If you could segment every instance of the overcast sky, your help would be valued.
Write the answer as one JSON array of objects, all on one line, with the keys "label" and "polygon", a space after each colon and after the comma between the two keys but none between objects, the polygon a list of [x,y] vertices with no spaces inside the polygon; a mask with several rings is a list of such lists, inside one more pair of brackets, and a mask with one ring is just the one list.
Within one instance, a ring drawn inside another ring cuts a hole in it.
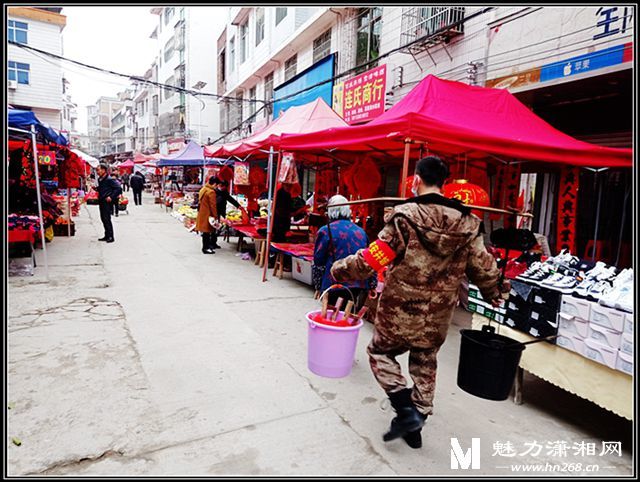
[{"label": "overcast sky", "polygon": [[[142,76],[151,65],[157,52],[156,39],[149,39],[158,21],[158,17],[150,12],[152,6],[140,7],[119,6],[115,7],[64,7],[61,13],[67,17],[67,24],[63,31],[64,57],[117,72]],[[113,96],[130,84],[127,79],[99,73],[63,61],[65,76],[70,82],[70,89],[73,102],[77,104],[78,118],[76,122],[77,131],[87,133],[87,113],[86,106],[93,105],[100,96]]]}]

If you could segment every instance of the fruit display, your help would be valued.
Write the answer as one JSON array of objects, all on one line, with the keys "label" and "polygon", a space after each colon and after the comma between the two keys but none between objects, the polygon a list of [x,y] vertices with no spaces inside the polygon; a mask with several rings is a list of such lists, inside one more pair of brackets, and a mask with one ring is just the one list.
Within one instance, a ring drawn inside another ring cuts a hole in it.
[{"label": "fruit display", "polygon": [[194,209],[187,205],[183,205],[178,209],[176,211],[178,214],[190,219],[195,219],[197,218],[198,210]]},{"label": "fruit display", "polygon": [[226,219],[229,220],[227,221],[238,223],[236,222],[241,222],[243,217],[242,212],[238,210],[232,210],[227,213]]}]

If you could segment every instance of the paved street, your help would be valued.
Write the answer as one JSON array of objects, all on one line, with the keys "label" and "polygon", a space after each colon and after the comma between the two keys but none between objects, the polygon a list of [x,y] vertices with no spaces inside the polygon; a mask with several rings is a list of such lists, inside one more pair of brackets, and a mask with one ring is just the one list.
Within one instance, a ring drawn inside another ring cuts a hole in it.
[{"label": "paved street", "polygon": [[[400,440],[385,444],[381,438],[393,415],[379,406],[385,397],[370,373],[365,350],[372,331],[368,324],[361,330],[353,373],[345,379],[326,379],[314,375],[306,368],[307,326],[303,315],[317,305],[310,288],[290,279],[262,281],[258,268],[237,256],[234,238],[214,255],[202,255],[200,240],[145,195],[144,206],[129,205],[129,213],[114,219],[116,243],[98,243],[102,231],[97,206],[83,206],[74,238],[57,238],[48,246],[50,278],[46,283],[41,250],[36,277],[10,277],[8,334],[9,474],[200,475],[513,475],[508,464],[579,462],[600,465],[599,476],[631,474],[631,423],[529,375],[525,378],[525,405],[485,401],[464,393],[455,384],[461,328],[471,322],[468,314],[459,311],[440,355],[435,412],[425,425],[423,449],[411,450]],[[474,436],[481,438],[482,466],[479,470],[451,470],[450,439],[454,436],[466,449]],[[596,455],[562,458],[547,456],[546,444],[557,441],[597,443]],[[493,455],[495,442],[510,442],[521,452],[534,440],[545,447],[537,457],[532,453],[510,459]],[[623,453],[600,456],[601,441],[622,441]],[[20,447],[10,442],[14,437],[21,441]]]}]

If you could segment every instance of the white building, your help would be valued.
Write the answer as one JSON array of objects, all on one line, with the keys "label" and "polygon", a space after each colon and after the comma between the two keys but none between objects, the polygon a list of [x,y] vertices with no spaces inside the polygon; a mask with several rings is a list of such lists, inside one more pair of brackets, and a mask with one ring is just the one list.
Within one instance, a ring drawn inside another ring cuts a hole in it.
[{"label": "white building", "polygon": [[[14,45],[8,44],[8,103],[16,108],[33,111],[38,119],[56,129],[61,129],[61,113],[63,109],[63,72],[60,63]],[[57,54],[62,56],[62,32],[66,24],[66,17],[60,14],[61,8],[8,7],[8,40]]]},{"label": "white building", "polygon": [[[342,8],[333,9],[322,7],[233,7],[229,9],[226,27],[218,39],[218,77],[217,94],[244,99],[272,100],[274,88],[290,79],[330,53],[337,52],[340,48],[336,34],[336,27]],[[255,113],[264,104],[256,103],[223,101],[220,112],[221,130],[224,134]],[[262,110],[251,123],[253,132],[271,120],[271,108]],[[229,134],[225,140],[230,140],[248,135],[249,129]]]},{"label": "white building", "polygon": [[70,135],[76,132],[76,121],[78,117],[77,112],[77,104],[73,102],[71,98],[70,85],[69,81],[65,78],[63,78],[63,107],[60,115],[61,119],[60,123],[61,127],[61,133],[64,135]]},{"label": "white building", "polygon": [[[158,133],[159,103],[159,98],[161,94],[159,88],[149,84],[138,84],[135,89],[133,101],[134,108],[133,111],[135,115],[134,120],[135,150],[142,152],[155,152],[159,148]],[[144,78],[150,81],[157,82],[157,59],[152,66],[145,74]]]},{"label": "white building", "polygon": [[115,153],[120,153],[133,151],[135,147],[134,116],[134,101],[133,103],[134,94],[133,89],[128,88],[118,94],[118,99],[121,103],[121,107],[113,113],[111,120],[111,133],[112,141],[115,147]]},{"label": "white building", "polygon": [[[152,35],[158,41],[158,52],[157,75],[158,82],[183,88],[200,90],[204,92],[214,92],[216,80],[216,37],[212,26],[216,24],[216,17],[222,9],[213,7],[158,7],[152,9],[151,13],[158,15],[158,24]],[[197,97],[163,88],[158,100],[158,138],[161,152],[167,153],[179,150],[184,144],[184,139],[195,139],[204,144],[211,138],[215,139],[219,136],[218,117],[218,105],[216,100],[205,96]]]},{"label": "white building", "polygon": [[102,96],[98,99],[95,105],[87,107],[87,129],[89,140],[89,153],[95,157],[100,157],[115,152],[115,146],[112,135],[112,126],[111,122],[113,117],[123,106],[123,102],[117,98],[107,97]]}]

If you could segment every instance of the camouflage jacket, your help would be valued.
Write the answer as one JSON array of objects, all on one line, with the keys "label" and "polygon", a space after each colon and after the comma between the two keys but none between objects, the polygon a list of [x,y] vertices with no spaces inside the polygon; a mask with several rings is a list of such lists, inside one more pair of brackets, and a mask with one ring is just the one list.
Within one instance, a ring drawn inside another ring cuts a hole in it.
[{"label": "camouflage jacket", "polygon": [[[391,337],[401,337],[417,346],[421,345],[427,348],[443,343],[458,297],[458,290],[465,275],[478,286],[485,301],[499,297],[498,283],[500,274],[495,260],[486,250],[482,237],[479,233],[480,221],[465,208],[460,210],[440,204],[409,202],[395,207],[385,218],[386,225],[377,237],[387,243],[396,255],[387,272],[384,289],[380,298],[376,320],[376,329]],[[331,271],[336,281],[343,281],[368,278],[374,274],[373,268],[364,260],[363,249],[355,254],[334,263]],[[442,199],[438,194],[430,194],[416,199],[431,198]]]}]

